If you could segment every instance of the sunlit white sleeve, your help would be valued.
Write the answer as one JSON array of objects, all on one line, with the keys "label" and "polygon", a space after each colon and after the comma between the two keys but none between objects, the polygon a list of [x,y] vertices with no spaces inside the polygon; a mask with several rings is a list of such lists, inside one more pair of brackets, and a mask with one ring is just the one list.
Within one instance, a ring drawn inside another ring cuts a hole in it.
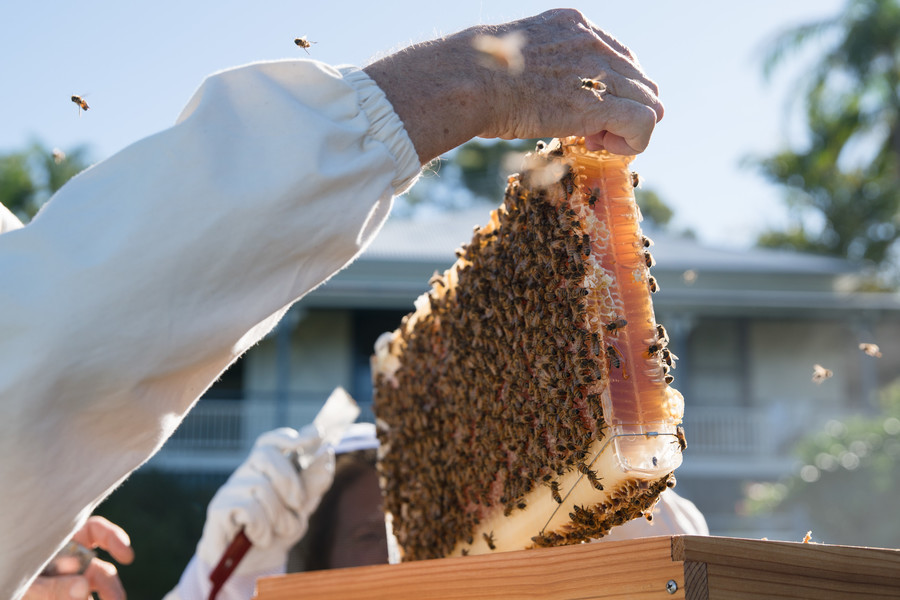
[{"label": "sunlit white sleeve", "polygon": [[73,178],[24,228],[0,234],[0,532],[0,598],[19,597],[33,576],[112,489],[157,451],[200,395],[230,363],[272,328],[287,306],[329,278],[362,251],[382,225],[394,196],[411,185],[421,168],[414,147],[383,93],[361,70],[333,68],[314,61],[292,60],[249,65],[215,74],[203,83],[173,127],[140,141]]},{"label": "sunlit white sleeve", "polygon": [[0,234],[20,228],[23,226],[20,220],[7,208],[4,205],[0,204]]}]

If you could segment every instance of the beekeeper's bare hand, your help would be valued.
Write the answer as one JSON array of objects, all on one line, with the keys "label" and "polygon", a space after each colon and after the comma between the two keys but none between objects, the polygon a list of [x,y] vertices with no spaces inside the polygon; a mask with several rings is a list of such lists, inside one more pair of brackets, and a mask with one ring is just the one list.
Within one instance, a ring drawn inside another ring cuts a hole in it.
[{"label": "beekeeper's bare hand", "polygon": [[[85,600],[92,597],[91,593],[96,592],[100,600],[125,600],[126,594],[114,564],[93,557],[83,574],[62,574],[54,576],[39,576],[26,592],[23,600]],[[103,548],[120,564],[129,564],[135,559],[128,535],[122,528],[102,517],[92,515],[78,532],[73,535],[73,540],[88,548]]]},{"label": "beekeeper's bare hand", "polygon": [[[604,148],[616,154],[636,154],[646,149],[656,123],[664,116],[657,85],[645,74],[632,51],[585,18],[578,10],[559,9],[503,25],[474,27],[440,40],[417,44],[370,65],[364,70],[380,85],[402,119],[423,163],[476,136],[511,139],[584,135],[592,149]],[[606,91],[583,88],[581,79],[601,81]]]}]

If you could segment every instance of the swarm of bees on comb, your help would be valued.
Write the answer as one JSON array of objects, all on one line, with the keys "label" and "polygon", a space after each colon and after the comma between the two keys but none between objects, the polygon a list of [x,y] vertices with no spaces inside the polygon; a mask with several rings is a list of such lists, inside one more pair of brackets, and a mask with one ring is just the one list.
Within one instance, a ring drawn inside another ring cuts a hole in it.
[{"label": "swarm of bees on comb", "polygon": [[[546,145],[530,156],[524,173],[510,177],[504,202],[458,253],[455,265],[431,281],[432,289],[416,302],[416,311],[404,318],[399,329],[380,337],[373,360],[374,408],[381,447],[379,468],[386,503],[403,561],[575,543],[602,536],[612,527],[651,512],[660,492],[675,483],[671,473],[681,460],[683,399],[670,385],[674,356],[667,350],[668,336],[652,315],[649,241],[640,234],[628,157],[587,153],[581,139],[569,138]],[[562,174],[548,183],[547,172]]]}]

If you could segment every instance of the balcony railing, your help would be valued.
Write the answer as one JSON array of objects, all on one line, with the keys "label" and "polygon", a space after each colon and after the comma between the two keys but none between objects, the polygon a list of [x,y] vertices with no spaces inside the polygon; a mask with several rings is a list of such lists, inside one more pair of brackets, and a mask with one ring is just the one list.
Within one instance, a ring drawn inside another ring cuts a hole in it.
[{"label": "balcony railing", "polygon": [[[202,469],[208,467],[226,469],[238,465],[261,433],[284,425],[299,429],[312,420],[329,393],[324,392],[312,394],[298,394],[279,399],[270,394],[252,394],[240,399],[226,400],[202,399],[191,412],[154,460],[156,466],[182,469]],[[810,424],[798,415],[777,409],[734,407],[688,407],[684,422],[691,459],[727,459],[732,457],[770,459],[780,456],[800,432],[801,423]]]}]

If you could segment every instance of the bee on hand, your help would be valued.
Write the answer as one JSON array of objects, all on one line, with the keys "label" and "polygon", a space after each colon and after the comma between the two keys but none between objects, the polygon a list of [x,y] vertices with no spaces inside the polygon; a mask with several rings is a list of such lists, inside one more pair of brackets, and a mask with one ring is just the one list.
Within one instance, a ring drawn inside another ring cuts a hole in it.
[{"label": "bee on hand", "polygon": [[585,78],[579,78],[581,88],[592,90],[599,93],[605,92],[607,88],[606,84],[601,81],[593,79]]}]

